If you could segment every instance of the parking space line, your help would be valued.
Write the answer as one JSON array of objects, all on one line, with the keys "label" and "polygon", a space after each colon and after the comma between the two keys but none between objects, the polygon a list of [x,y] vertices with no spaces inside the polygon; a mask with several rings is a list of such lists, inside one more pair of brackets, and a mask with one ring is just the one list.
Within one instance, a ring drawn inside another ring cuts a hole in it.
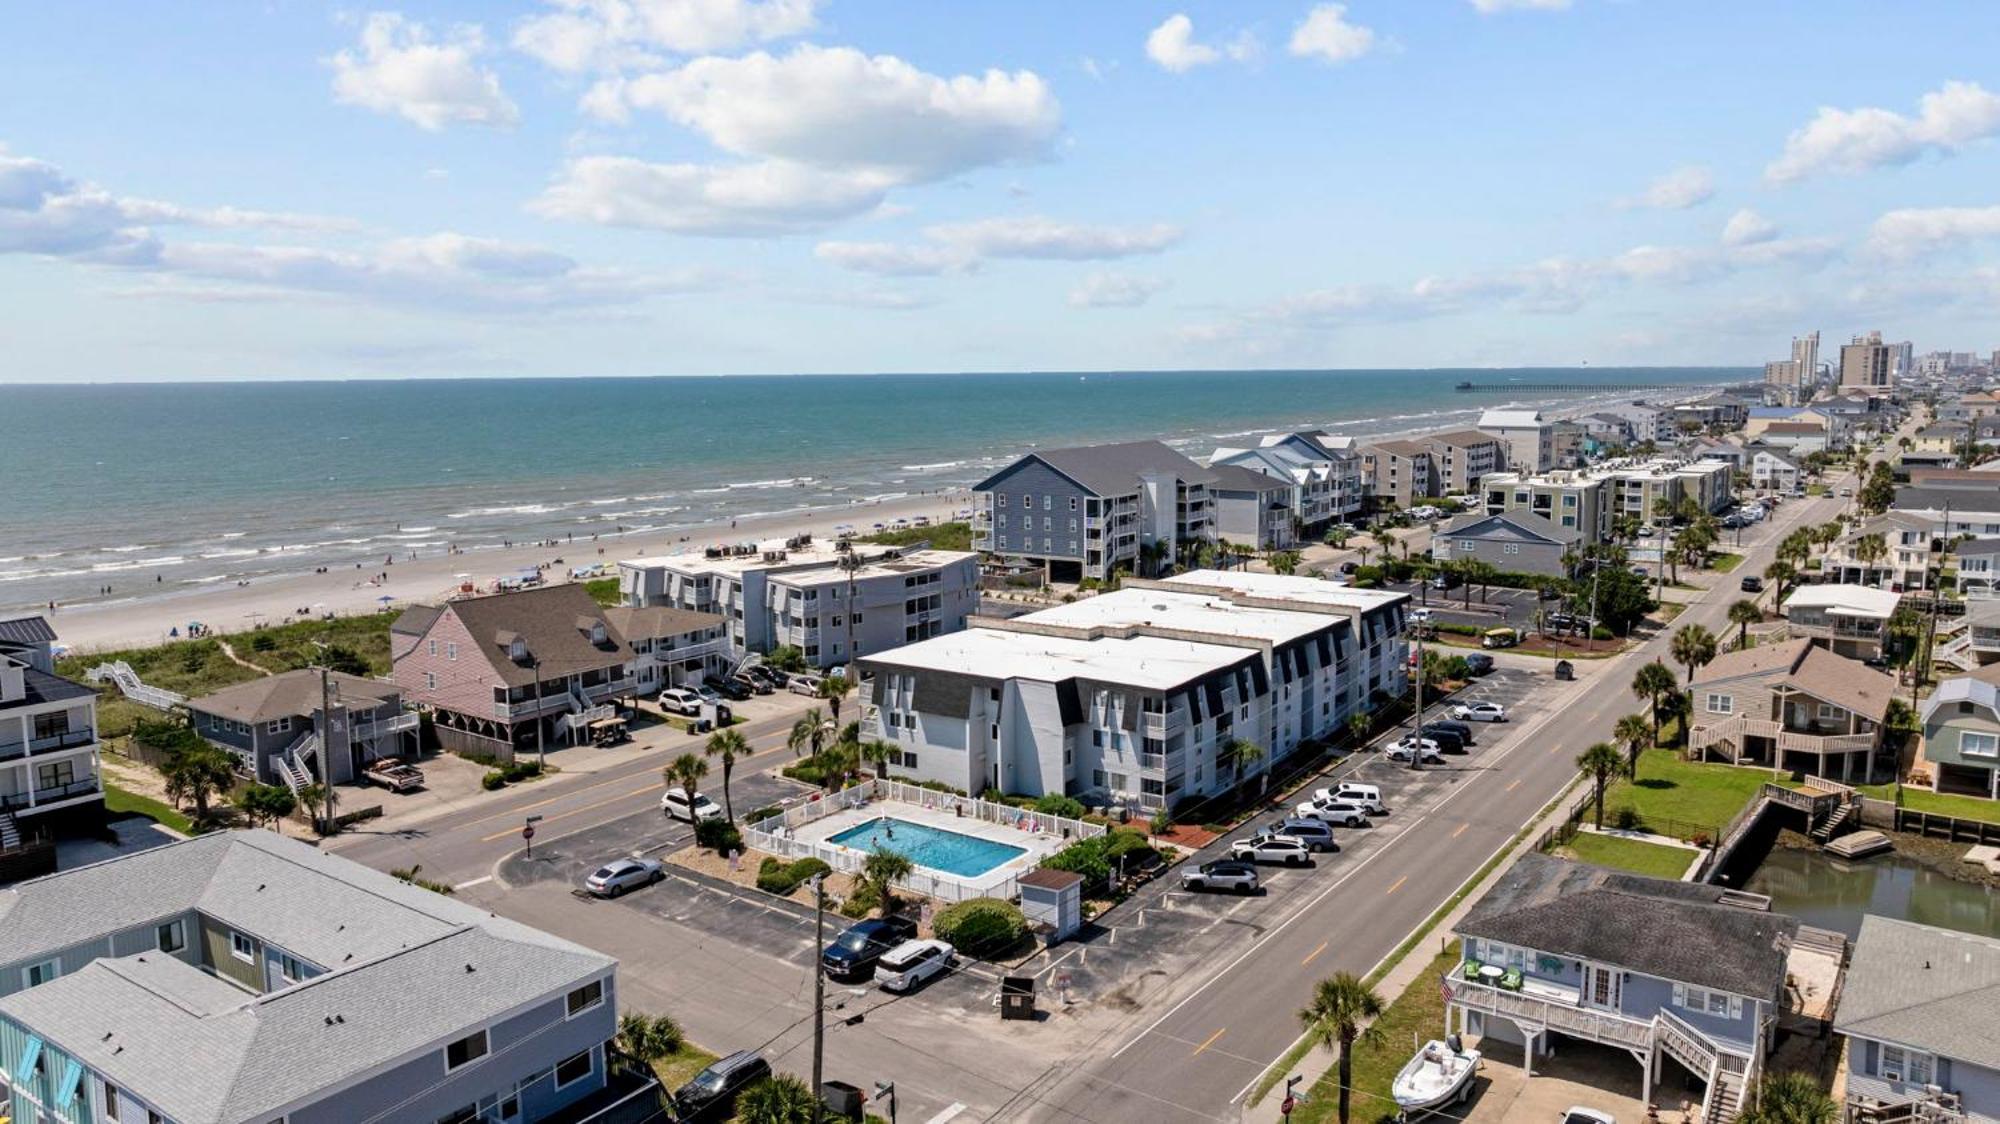
[{"label": "parking space line", "polygon": [[458,883],[453,886],[453,890],[463,890],[495,881],[494,876],[489,875]]}]

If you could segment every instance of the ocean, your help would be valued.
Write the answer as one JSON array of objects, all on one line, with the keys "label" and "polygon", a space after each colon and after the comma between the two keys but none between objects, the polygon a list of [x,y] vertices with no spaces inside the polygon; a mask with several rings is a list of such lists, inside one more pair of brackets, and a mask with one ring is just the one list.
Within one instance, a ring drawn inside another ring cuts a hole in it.
[{"label": "ocean", "polygon": [[1579,369],[1277,371],[536,379],[0,386],[0,480],[0,605],[25,606],[144,594],[459,547],[470,550],[568,535],[633,533],[961,488],[1029,449],[1157,437],[1194,456],[1274,430],[1315,427],[1361,436],[1466,424],[1482,409],[1506,404],[1556,406],[1635,393],[1456,393],[1459,381],[1698,387],[1755,379],[1750,369]]}]

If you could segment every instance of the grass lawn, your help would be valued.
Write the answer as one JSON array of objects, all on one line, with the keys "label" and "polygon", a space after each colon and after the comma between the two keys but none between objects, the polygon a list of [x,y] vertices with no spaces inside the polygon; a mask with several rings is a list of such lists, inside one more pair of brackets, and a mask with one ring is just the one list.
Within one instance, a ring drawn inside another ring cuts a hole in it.
[{"label": "grass lawn", "polygon": [[927,527],[914,527],[890,530],[862,537],[861,541],[877,544],[898,546],[927,541],[933,549],[957,551],[971,551],[972,531],[970,522],[943,522]]},{"label": "grass lawn", "polygon": [[[1911,810],[1990,823],[2000,823],[2000,803],[1976,797],[1948,794],[1936,794],[1923,789],[1906,786],[1902,789],[1903,806]],[[1894,803],[1896,797],[1896,786],[1892,784],[1856,786],[1864,795]]]},{"label": "grass lawn", "polygon": [[1678,880],[1696,856],[1684,849],[1588,832],[1578,832],[1565,849],[1565,857],[1597,865],[1670,880]]},{"label": "grass lawn", "polygon": [[1655,832],[1685,839],[1700,831],[1714,836],[1774,777],[1770,770],[1684,761],[1675,751],[1655,749],[1643,752],[1636,782],[1628,779],[1614,780],[1606,797],[1606,824],[1615,823],[1618,809],[1628,807],[1635,809],[1643,823]]},{"label": "grass lawn", "polygon": [[[1367,1122],[1392,1122],[1398,1113],[1391,1097],[1392,1080],[1411,1056],[1413,1035],[1420,1041],[1443,1037],[1445,1021],[1444,1001],[1437,980],[1459,960],[1459,943],[1453,940],[1387,1009],[1374,1025],[1380,1032],[1378,1046],[1357,1045],[1353,1058],[1351,1108],[1352,1120]],[[1306,1098],[1291,1115],[1292,1124],[1318,1124],[1338,1118],[1338,1067],[1331,1067],[1310,1086]],[[1300,1005],[1309,998],[1302,984]]]},{"label": "grass lawn", "polygon": [[1719,573],[1726,573],[1732,571],[1742,563],[1744,556],[1736,553],[1723,552],[1711,555],[1710,570]]},{"label": "grass lawn", "polygon": [[187,817],[164,802],[125,790],[107,779],[103,783],[106,809],[113,814],[135,814],[145,816],[184,835],[193,833],[193,824]]},{"label": "grass lawn", "polygon": [[653,1067],[665,1090],[670,1094],[679,1088],[719,1057],[690,1042],[684,1044],[681,1051],[653,1062]]},{"label": "grass lawn", "polygon": [[621,600],[618,577],[609,577],[590,580],[583,583],[587,593],[602,607],[610,607],[617,606]]}]

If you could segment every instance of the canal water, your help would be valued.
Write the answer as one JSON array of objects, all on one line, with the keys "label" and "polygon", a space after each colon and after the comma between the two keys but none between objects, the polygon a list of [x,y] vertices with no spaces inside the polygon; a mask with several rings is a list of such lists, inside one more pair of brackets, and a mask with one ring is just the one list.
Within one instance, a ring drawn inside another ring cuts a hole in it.
[{"label": "canal water", "polygon": [[2000,895],[1982,885],[1944,876],[1907,857],[1892,852],[1854,861],[1836,859],[1815,851],[1773,847],[1742,888],[1771,897],[1773,911],[1792,915],[1805,924],[1846,933],[1851,938],[1858,933],[1862,915],[1869,913],[1977,934],[2000,937]]}]

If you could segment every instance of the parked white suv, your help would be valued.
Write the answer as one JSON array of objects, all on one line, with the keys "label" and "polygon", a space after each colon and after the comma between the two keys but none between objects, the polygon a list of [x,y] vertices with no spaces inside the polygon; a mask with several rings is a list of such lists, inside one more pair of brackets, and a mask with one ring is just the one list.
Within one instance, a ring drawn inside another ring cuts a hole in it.
[{"label": "parked white suv", "polygon": [[704,794],[697,793],[691,805],[684,790],[675,787],[663,793],[660,803],[663,813],[669,817],[691,823],[723,817],[723,810]]},{"label": "parked white suv", "polygon": [[955,951],[945,940],[909,940],[883,955],[876,965],[874,979],[886,991],[907,993],[925,980],[942,973],[950,966]]},{"label": "parked white suv", "polygon": [[1316,798],[1298,804],[1293,814],[1299,818],[1316,819],[1329,824],[1352,828],[1368,827],[1365,809],[1360,804],[1339,799],[1324,799]]},{"label": "parked white suv", "polygon": [[1387,814],[1388,809],[1382,800],[1379,786],[1348,781],[1343,781],[1330,788],[1320,788],[1313,793],[1315,801],[1343,801],[1359,805],[1370,815]]},{"label": "parked white suv", "polygon": [[693,691],[683,688],[670,688],[661,692],[658,701],[659,706],[668,713],[686,716],[698,716],[701,712],[701,698]]},{"label": "parked white suv", "polygon": [[1293,866],[1306,866],[1312,861],[1309,847],[1302,841],[1287,836],[1259,835],[1247,839],[1239,840],[1230,846],[1230,858],[1256,863],[1276,863]]}]

